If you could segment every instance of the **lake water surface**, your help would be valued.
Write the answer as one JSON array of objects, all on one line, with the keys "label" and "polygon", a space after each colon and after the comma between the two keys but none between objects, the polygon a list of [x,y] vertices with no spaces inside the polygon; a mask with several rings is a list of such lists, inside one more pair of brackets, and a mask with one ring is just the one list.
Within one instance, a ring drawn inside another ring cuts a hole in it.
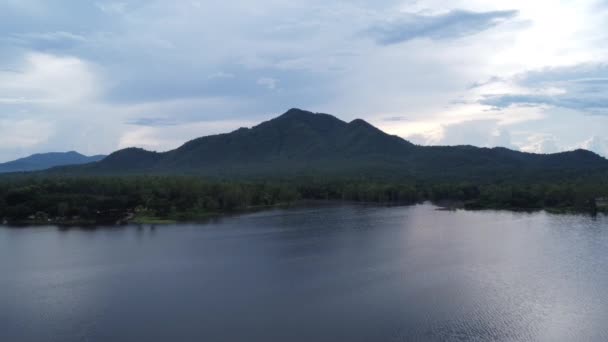
[{"label": "lake water surface", "polygon": [[63,230],[52,227],[22,228],[0,228],[0,341],[421,341],[608,341],[608,217],[536,213],[440,211],[428,204],[411,207],[384,207],[361,205],[336,205],[270,211],[225,218],[206,224],[111,227],[92,230]]}]

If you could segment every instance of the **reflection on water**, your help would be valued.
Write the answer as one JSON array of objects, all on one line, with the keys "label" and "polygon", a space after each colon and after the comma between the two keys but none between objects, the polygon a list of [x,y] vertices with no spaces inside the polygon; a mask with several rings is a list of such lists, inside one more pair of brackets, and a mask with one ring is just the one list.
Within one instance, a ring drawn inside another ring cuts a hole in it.
[{"label": "reflection on water", "polygon": [[0,229],[0,341],[419,341],[607,341],[608,333],[608,218],[538,213],[439,211],[429,205],[390,208],[358,205],[345,205],[270,211],[221,219],[205,225],[135,226],[89,230],[46,228]]}]

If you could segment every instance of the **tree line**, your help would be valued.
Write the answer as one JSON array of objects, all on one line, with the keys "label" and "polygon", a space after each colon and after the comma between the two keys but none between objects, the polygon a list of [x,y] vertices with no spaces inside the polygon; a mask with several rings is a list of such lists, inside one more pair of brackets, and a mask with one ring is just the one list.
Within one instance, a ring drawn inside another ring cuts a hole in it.
[{"label": "tree line", "polygon": [[604,176],[574,180],[529,183],[519,182],[489,183],[408,181],[394,182],[385,182],[360,179],[325,179],[321,178],[278,181],[212,181],[196,177],[164,176],[126,176],[122,177],[28,177],[0,179],[0,220],[8,222],[89,222],[114,221],[129,215],[143,217],[177,220],[194,219],[208,215],[256,207],[293,203],[300,200],[334,200],[402,204],[410,204],[425,201],[453,201],[468,209],[511,209],[526,210],[545,209],[594,212],[607,210],[604,199],[608,197],[608,178]]}]

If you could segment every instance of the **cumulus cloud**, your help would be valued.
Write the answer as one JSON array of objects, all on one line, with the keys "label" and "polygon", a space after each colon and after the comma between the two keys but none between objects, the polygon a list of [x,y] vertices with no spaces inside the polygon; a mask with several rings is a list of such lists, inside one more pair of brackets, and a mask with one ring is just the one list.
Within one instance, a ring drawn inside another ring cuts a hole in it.
[{"label": "cumulus cloud", "polygon": [[546,154],[560,152],[566,149],[562,148],[564,147],[559,146],[557,138],[554,136],[546,134],[536,134],[529,137],[527,143],[521,147],[522,151],[533,153]]},{"label": "cumulus cloud", "polygon": [[439,39],[445,39],[458,38],[481,32],[498,25],[507,20],[515,18],[519,12],[515,10],[480,12],[475,12],[459,10],[454,10],[443,14],[435,15],[425,15],[410,13],[404,13],[388,21],[375,25],[369,30],[369,34],[375,39],[377,43],[385,45],[395,44],[418,38]]},{"label": "cumulus cloud", "polygon": [[511,140],[511,133],[505,128],[500,126],[498,120],[489,119],[491,120],[472,120],[443,126],[441,134],[438,139],[430,139],[428,143],[443,145],[473,145],[485,147],[504,147],[513,149],[517,149],[513,144]]},{"label": "cumulus cloud", "polygon": [[16,71],[0,72],[0,92],[4,103],[10,103],[12,98],[15,103],[33,103],[62,104],[80,102],[94,98],[99,92],[99,83],[91,65],[77,57],[63,57],[40,53],[31,53],[26,55],[20,69]]},{"label": "cumulus cloud", "polygon": [[589,150],[608,158],[608,138],[597,136],[593,136],[588,139],[578,146],[578,147]]}]

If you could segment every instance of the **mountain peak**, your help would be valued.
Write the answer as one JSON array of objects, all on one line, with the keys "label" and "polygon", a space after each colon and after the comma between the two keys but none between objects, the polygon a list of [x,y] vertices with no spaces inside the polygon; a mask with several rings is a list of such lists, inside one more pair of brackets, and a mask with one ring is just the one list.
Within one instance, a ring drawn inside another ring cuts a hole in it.
[{"label": "mountain peak", "polygon": [[[85,172],[114,174],[181,173],[226,177],[237,176],[256,177],[347,174],[359,176],[371,174],[411,177],[450,176],[472,179],[480,178],[486,175],[511,177],[515,170],[533,171],[608,168],[608,161],[585,151],[554,155],[533,155],[505,149],[487,149],[470,146],[444,147],[417,146],[397,136],[388,134],[362,119],[353,120],[348,123],[330,115],[293,108],[279,116],[247,129],[241,129],[228,133],[197,138],[172,151],[154,152],[133,148],[117,151],[102,161],[86,168]],[[82,168],[75,168],[74,172],[84,172]],[[70,172],[70,168],[62,171]]]},{"label": "mountain peak", "polygon": [[321,113],[317,113],[296,108],[292,108],[283,114],[274,119],[289,119],[306,120],[325,119],[330,118],[336,121],[343,122],[333,115]]},{"label": "mountain peak", "polygon": [[308,111],[303,110],[298,108],[292,108],[280,116],[278,117],[289,117],[293,116],[310,115],[314,115],[315,113]]},{"label": "mountain peak", "polygon": [[265,126],[266,127],[270,126],[286,132],[296,127],[307,126],[316,130],[325,131],[342,128],[346,126],[345,122],[329,114],[320,113],[316,113],[309,111],[302,110],[297,108],[292,108],[283,114],[275,118],[261,124],[257,127]]}]

